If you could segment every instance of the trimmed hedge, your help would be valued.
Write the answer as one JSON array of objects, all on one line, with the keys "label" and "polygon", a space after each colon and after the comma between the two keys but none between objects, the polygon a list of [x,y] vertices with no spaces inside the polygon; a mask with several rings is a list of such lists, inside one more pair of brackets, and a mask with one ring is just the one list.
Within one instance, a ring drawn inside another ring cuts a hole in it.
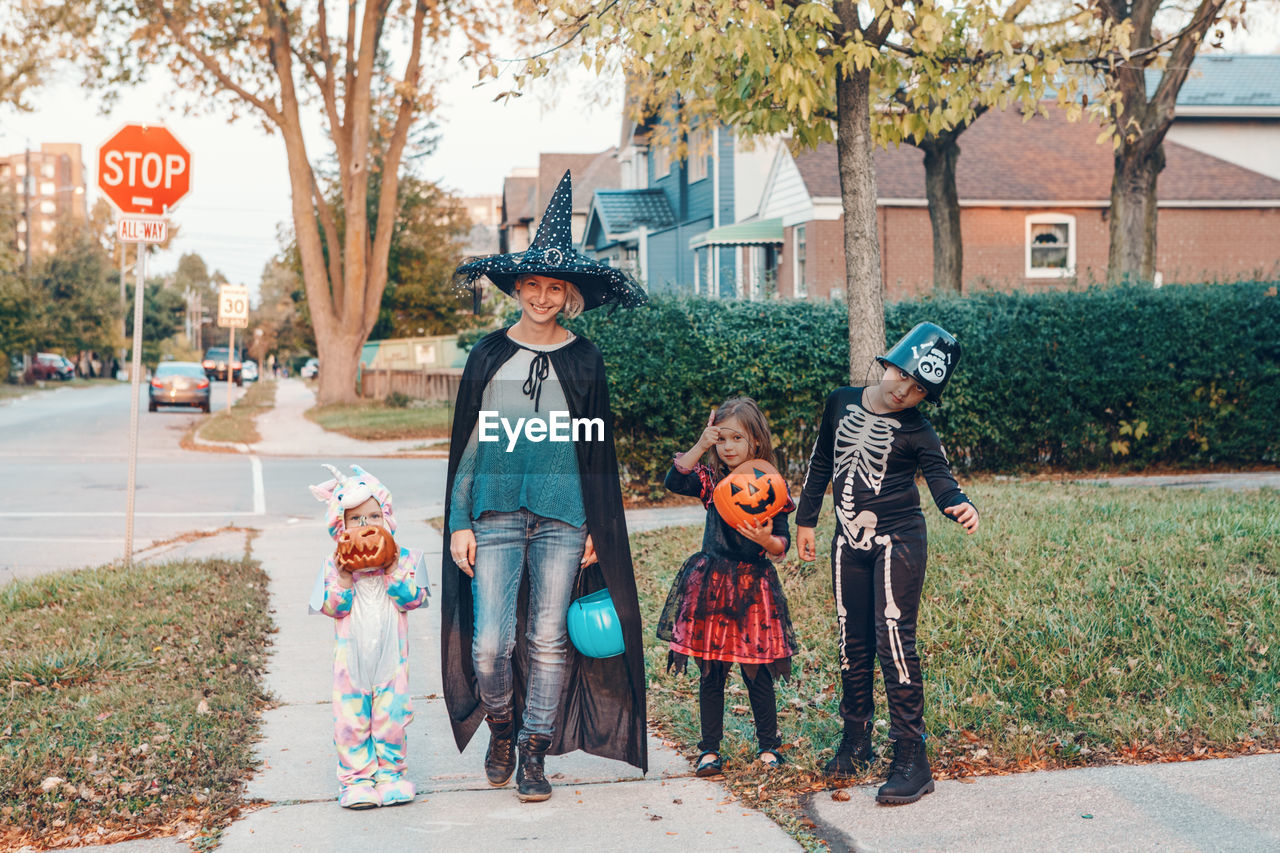
[{"label": "trimmed hedge", "polygon": [[[1096,288],[1081,292],[991,293],[890,304],[886,309],[887,336],[893,342],[918,322],[932,320],[955,334],[965,350],[940,407],[924,406],[958,468],[993,472],[1022,470],[1045,465],[1071,469],[1152,464],[1259,464],[1280,460],[1280,302],[1274,282]],[[780,466],[791,479],[801,478],[827,394],[848,382],[847,317],[843,305],[794,302],[747,302],[655,297],[641,309],[591,312],[568,324],[601,347],[609,374],[619,457],[633,492],[657,496],[672,454],[686,450],[703,427],[709,409],[735,393],[753,396],[766,412],[779,450]],[[866,375],[879,377],[872,364]]]}]

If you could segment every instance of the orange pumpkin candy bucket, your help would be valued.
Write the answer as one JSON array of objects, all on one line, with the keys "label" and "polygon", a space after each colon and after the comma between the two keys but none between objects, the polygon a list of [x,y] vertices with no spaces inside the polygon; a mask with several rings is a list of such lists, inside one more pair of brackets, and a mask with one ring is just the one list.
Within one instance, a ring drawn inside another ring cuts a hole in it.
[{"label": "orange pumpkin candy bucket", "polygon": [[735,528],[744,523],[755,525],[772,518],[787,507],[790,501],[789,493],[784,479],[773,465],[763,460],[756,459],[744,462],[727,475],[713,490],[713,502],[720,515],[731,526]]}]

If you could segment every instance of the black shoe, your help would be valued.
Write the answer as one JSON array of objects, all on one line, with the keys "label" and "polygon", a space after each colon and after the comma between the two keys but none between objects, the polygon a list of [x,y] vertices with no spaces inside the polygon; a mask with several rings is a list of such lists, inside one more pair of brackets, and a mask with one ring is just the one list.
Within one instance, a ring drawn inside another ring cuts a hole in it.
[{"label": "black shoe", "polygon": [[928,762],[923,739],[901,739],[894,742],[894,756],[890,769],[890,775],[885,785],[880,788],[876,798],[877,802],[888,804],[907,804],[916,802],[924,795],[934,791],[935,785]]},{"label": "black shoe", "polygon": [[695,772],[696,776],[702,778],[710,778],[723,776],[724,763],[722,757],[718,752],[712,751],[708,751],[702,753],[699,757]]},{"label": "black shoe", "polygon": [[841,740],[834,757],[824,767],[824,772],[827,776],[835,778],[848,778],[854,776],[860,767],[864,768],[874,762],[876,757],[871,742],[872,724],[868,722],[863,724],[853,724],[845,721]]},{"label": "black shoe", "polygon": [[486,752],[484,766],[489,785],[496,787],[502,787],[509,781],[516,767],[515,746],[516,733],[513,720],[496,720],[490,717],[485,717],[490,729],[490,742]]},{"label": "black shoe", "polygon": [[531,734],[528,740],[518,745],[519,755],[519,764],[517,772],[517,795],[519,800],[523,802],[545,801],[551,797],[552,787],[545,777],[544,766],[544,757],[551,740],[548,735]]}]

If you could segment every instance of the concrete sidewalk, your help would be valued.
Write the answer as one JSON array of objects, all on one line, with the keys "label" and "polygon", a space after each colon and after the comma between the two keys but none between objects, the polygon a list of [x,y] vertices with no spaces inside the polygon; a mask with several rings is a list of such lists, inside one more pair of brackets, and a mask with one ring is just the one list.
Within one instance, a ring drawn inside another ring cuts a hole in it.
[{"label": "concrete sidewalk", "polygon": [[850,789],[850,801],[835,801],[828,792],[812,796],[809,812],[833,850],[880,851],[935,851],[989,853],[1037,850],[1117,851],[1280,851],[1280,816],[1276,792],[1280,787],[1280,754],[1191,762],[1049,771],[937,783],[937,790],[914,805],[892,807],[875,804],[875,786]]},{"label": "concrete sidewalk", "polygon": [[[243,452],[267,456],[294,457],[362,457],[435,456],[447,453],[447,439],[361,440],[326,430],[306,417],[304,413],[315,405],[315,395],[302,379],[295,378],[276,380],[276,394],[274,407],[258,417],[256,422],[260,440],[253,444],[230,445]],[[196,437],[196,445],[224,448],[230,443],[208,441]]]},{"label": "concrete sidewalk", "polygon": [[733,803],[722,785],[692,777],[690,763],[656,738],[650,740],[650,768],[647,777],[628,765],[579,753],[547,759],[547,770],[556,792],[546,803],[520,804],[511,785],[497,791],[488,785],[481,767],[488,737],[482,730],[461,756],[454,743],[442,697],[438,647],[440,535],[413,512],[402,512],[398,541],[426,549],[433,598],[427,609],[410,614],[411,682],[416,718],[409,728],[408,768],[419,793],[414,804],[357,813],[338,808],[330,703],[333,621],[307,614],[306,600],[323,555],[333,546],[319,525],[291,525],[263,531],[252,548],[271,578],[270,595],[277,627],[266,685],[281,704],[263,715],[263,739],[256,748],[263,767],[249,783],[248,796],[270,804],[243,817],[223,834],[222,851],[349,850],[353,844],[385,851],[421,851],[426,844],[436,849],[513,850],[658,850],[795,849],[795,843],[765,815]]}]

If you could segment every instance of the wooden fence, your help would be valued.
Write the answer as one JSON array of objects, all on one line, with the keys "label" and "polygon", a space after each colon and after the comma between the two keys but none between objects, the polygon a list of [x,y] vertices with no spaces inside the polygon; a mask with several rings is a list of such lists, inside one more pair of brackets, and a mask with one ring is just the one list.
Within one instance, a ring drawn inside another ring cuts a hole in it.
[{"label": "wooden fence", "polygon": [[361,397],[373,399],[384,399],[389,393],[398,392],[418,400],[453,402],[456,398],[462,373],[462,368],[422,371],[382,369],[365,369],[362,373],[360,383]]}]

